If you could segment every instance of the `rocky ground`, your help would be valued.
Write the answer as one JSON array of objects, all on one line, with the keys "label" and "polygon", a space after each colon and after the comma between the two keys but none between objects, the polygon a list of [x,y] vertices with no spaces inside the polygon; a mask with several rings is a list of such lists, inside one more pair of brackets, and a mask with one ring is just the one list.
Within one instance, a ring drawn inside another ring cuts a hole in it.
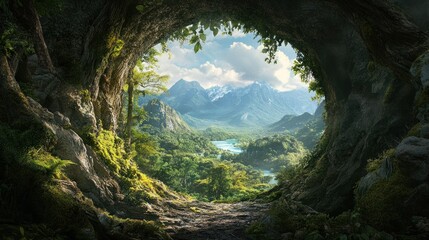
[{"label": "rocky ground", "polygon": [[251,239],[245,236],[245,231],[248,226],[259,218],[268,211],[269,204],[265,203],[247,202],[243,202],[230,204],[222,203],[207,203],[194,201],[184,204],[171,203],[171,208],[160,215],[160,221],[165,225],[165,229],[174,240],[226,240]]}]

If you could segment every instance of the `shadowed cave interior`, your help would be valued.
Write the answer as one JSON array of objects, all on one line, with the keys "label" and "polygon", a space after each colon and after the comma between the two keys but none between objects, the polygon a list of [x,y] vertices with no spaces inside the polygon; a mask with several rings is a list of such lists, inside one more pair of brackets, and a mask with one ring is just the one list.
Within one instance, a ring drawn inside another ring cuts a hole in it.
[{"label": "shadowed cave interior", "polygon": [[[429,191],[428,76],[429,62],[428,51],[429,3],[423,0],[401,1],[370,0],[345,2],[340,0],[266,1],[251,0],[227,1],[115,1],[23,0],[1,2],[0,15],[1,48],[0,57],[0,160],[0,236],[5,239],[308,239],[427,239],[429,231],[428,206]],[[200,32],[184,31],[187,26],[201,24],[213,32],[229,21],[260,36],[266,44],[268,57],[280,43],[288,42],[302,54],[300,70],[310,72],[314,78],[312,87],[325,96],[325,130],[316,147],[299,162],[294,172],[285,172],[276,187],[249,200],[232,203],[218,203],[195,201],[148,176],[135,159],[123,129],[124,88],[129,82],[137,62],[157,44],[170,39],[191,38]]]}]

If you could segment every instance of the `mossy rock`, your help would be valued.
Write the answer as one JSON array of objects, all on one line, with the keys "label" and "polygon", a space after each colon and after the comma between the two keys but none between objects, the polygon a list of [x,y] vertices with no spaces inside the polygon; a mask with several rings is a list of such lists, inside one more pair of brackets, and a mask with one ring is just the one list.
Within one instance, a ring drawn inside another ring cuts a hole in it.
[{"label": "mossy rock", "polygon": [[416,109],[422,108],[428,105],[429,105],[429,88],[426,88],[416,96],[416,99],[414,105]]},{"label": "mossy rock", "polygon": [[380,168],[382,164],[385,159],[393,159],[395,155],[395,149],[392,148],[383,152],[378,158],[374,159],[369,159],[366,168],[367,172],[372,172]]},{"label": "mossy rock", "polygon": [[357,206],[360,210],[364,218],[372,225],[385,230],[392,231],[400,231],[402,226],[410,220],[404,207],[404,202],[409,196],[412,190],[408,183],[408,181],[406,177],[396,169],[393,175],[389,178],[381,181],[375,184],[361,197],[357,198]]},{"label": "mossy rock", "polygon": [[420,136],[420,133],[422,128],[422,124],[420,123],[415,124],[409,131],[408,130],[407,137],[413,136],[418,137]]}]

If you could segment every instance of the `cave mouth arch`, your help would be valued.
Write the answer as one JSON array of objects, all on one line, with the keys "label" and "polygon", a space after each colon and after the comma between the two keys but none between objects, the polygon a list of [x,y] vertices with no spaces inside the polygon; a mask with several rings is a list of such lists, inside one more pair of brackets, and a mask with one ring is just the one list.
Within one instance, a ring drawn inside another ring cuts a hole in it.
[{"label": "cave mouth arch", "polygon": [[[395,145],[393,140],[404,134],[409,126],[415,123],[412,105],[416,90],[413,83],[413,78],[408,71],[413,61],[425,48],[426,35],[419,27],[428,28],[420,23],[413,23],[402,13],[398,13],[387,3],[364,5],[357,2],[347,5],[338,1],[309,1],[263,3],[256,1],[243,1],[231,2],[223,1],[211,2],[203,1],[160,4],[143,13],[135,10],[135,6],[116,6],[113,2],[110,7],[115,9],[116,18],[125,19],[124,24],[119,26],[103,19],[95,24],[103,26],[96,29],[97,36],[105,36],[111,32],[117,32],[125,43],[118,58],[109,58],[105,65],[101,59],[83,58],[83,69],[87,76],[85,81],[91,84],[96,115],[101,119],[106,128],[115,127],[115,113],[119,107],[118,95],[128,70],[139,55],[176,30],[202,19],[220,19],[224,17],[231,17],[256,28],[283,38],[308,56],[312,57],[320,71],[320,80],[324,88],[327,105],[327,127],[322,146],[309,165],[315,168],[320,174],[302,187],[304,191],[296,197],[318,210],[336,214],[353,206],[353,188],[358,179],[364,174],[366,160]],[[87,39],[88,46],[99,46],[99,39]],[[380,16],[373,18],[375,9],[384,9]],[[94,62],[98,68],[85,69],[85,66],[94,66]],[[398,49],[393,52],[386,50],[385,44],[389,45],[388,49]],[[396,36],[407,35],[406,39],[391,37]],[[94,55],[105,56],[106,52],[102,52]],[[396,26],[387,30],[387,26]]]},{"label": "cave mouth arch", "polygon": [[[326,132],[321,146],[309,164],[309,169],[318,173],[299,187],[295,197],[318,210],[336,214],[353,206],[353,188],[358,179],[364,175],[366,160],[386,149],[397,145],[395,138],[401,138],[418,120],[413,108],[415,96],[423,87],[409,72],[411,65],[418,56],[428,49],[427,16],[405,7],[410,1],[397,1],[396,5],[383,1],[353,1],[331,0],[275,1],[241,0],[232,2],[226,0],[206,1],[157,1],[154,5],[144,6],[142,12],[135,7],[145,2],[95,1],[65,1],[61,14],[48,16],[42,21],[51,56],[65,77],[80,83],[76,89],[84,88],[89,91],[92,107],[88,111],[95,114],[95,119],[69,105],[60,93],[53,96],[43,104],[53,112],[58,111],[69,117],[74,129],[83,129],[87,124],[96,126],[101,123],[105,129],[116,129],[120,107],[120,93],[128,75],[137,59],[147,50],[176,30],[204,19],[234,18],[263,32],[281,37],[313,59],[320,72],[320,79],[325,91],[328,118]],[[58,87],[59,92],[72,89],[65,80]],[[425,9],[425,4],[414,1],[416,8]],[[2,107],[3,116],[14,116]],[[120,48],[119,54],[112,54]],[[2,64],[2,69],[8,64]]]},{"label": "cave mouth arch", "polygon": [[[312,149],[323,131],[323,108],[313,102],[306,86],[300,85],[300,89],[288,91],[280,91],[268,83],[262,83],[268,79],[279,84],[278,87],[293,87],[302,82],[298,79],[291,83],[291,61],[284,52],[280,52],[278,65],[265,63],[266,54],[262,53],[258,42],[253,38],[254,34],[243,35],[239,32],[235,36],[218,38],[206,32],[207,40],[203,45],[202,51],[194,54],[194,44],[168,44],[170,51],[161,58],[159,73],[169,75],[174,79],[170,91],[152,96],[145,94],[138,101],[146,112],[147,119],[143,121],[143,125],[137,125],[136,129],[143,129],[159,141],[161,157],[156,159],[147,156],[148,160],[143,161],[143,157],[139,158],[143,172],[163,182],[177,191],[195,195],[200,200],[224,200],[233,199],[240,195],[243,200],[250,189],[260,190],[263,186],[267,191],[275,181],[264,180],[273,177],[288,165],[293,165],[306,153],[305,149]],[[228,164],[231,182],[238,183],[230,190],[225,190],[222,199],[208,195],[204,184],[198,184],[208,181],[210,172],[203,162],[216,162],[219,158],[223,164]],[[245,149],[235,148],[236,155],[219,152],[214,146],[202,138],[193,144],[189,144],[189,127],[203,136],[222,149],[221,145],[230,147],[243,141],[247,143],[252,138],[250,150],[245,152],[250,155],[238,154]],[[240,77],[226,80],[222,79],[224,74],[241,69],[237,77],[246,74],[245,80]],[[287,122],[302,121],[289,129],[289,135],[281,120],[290,118]],[[207,66],[220,71],[219,75],[206,75]],[[276,72],[287,67],[286,74],[275,77]],[[285,47],[282,51],[288,51],[290,56],[297,56],[290,53],[294,49]],[[247,178],[241,178],[239,172],[247,172]],[[186,153],[197,155],[202,159],[192,156],[182,157]],[[190,159],[195,159],[199,167],[195,168]],[[231,82],[246,85],[228,86]],[[177,171],[171,171],[167,165],[171,165]],[[257,75],[257,71],[264,71],[264,75]],[[191,74],[175,76],[175,73]],[[263,179],[258,187],[255,183]],[[303,133],[302,137],[294,132]],[[190,174],[178,174],[183,171]],[[178,181],[173,179],[187,179]],[[259,159],[259,162],[251,159]]]}]

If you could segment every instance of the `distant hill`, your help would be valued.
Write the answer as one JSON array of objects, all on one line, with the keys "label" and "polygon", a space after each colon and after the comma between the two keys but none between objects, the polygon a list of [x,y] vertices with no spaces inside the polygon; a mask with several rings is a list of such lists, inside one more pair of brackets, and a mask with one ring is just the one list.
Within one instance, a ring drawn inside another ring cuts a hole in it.
[{"label": "distant hill", "polygon": [[307,112],[298,116],[290,115],[286,115],[280,120],[268,126],[268,130],[271,132],[293,132],[305,126],[305,124],[314,118],[312,114],[311,114]]},{"label": "distant hill", "polygon": [[271,169],[275,172],[290,165],[296,165],[299,161],[307,152],[302,143],[292,136],[288,134],[279,134],[273,136],[265,137],[252,141],[245,147],[243,152],[236,157],[236,160],[246,165],[250,165],[262,169]]},{"label": "distant hill", "polygon": [[189,82],[182,80],[180,80],[168,90],[168,92],[162,95],[161,95],[159,99],[166,103],[177,111],[182,114],[186,114],[190,112],[199,111],[205,109],[211,105],[211,101],[206,90],[197,82]]},{"label": "distant hill", "polygon": [[143,123],[144,124],[150,125],[153,129],[163,131],[185,132],[192,131],[188,125],[180,116],[175,110],[161,101],[157,99],[152,99],[143,107],[147,113],[148,117]]},{"label": "distant hill", "polygon": [[270,132],[276,132],[278,133],[283,132],[290,133],[303,143],[306,148],[311,149],[316,145],[320,138],[323,133],[325,127],[323,115],[325,106],[324,100],[318,107],[313,115],[306,113],[302,114],[298,116],[286,115],[279,121],[267,126],[267,130]]},{"label": "distant hill", "polygon": [[212,126],[251,127],[262,127],[272,123],[286,115],[298,115],[308,112],[313,113],[318,105],[311,100],[311,94],[306,90],[297,90],[286,92],[279,92],[266,83],[262,83],[256,82],[248,86],[241,88],[236,88],[229,86],[216,87],[205,89],[197,82],[191,82],[183,80],[179,80],[176,84],[172,86],[168,92],[159,96],[148,97],[141,102],[144,102],[156,97],[163,101],[180,113],[185,121],[191,126],[197,128],[206,128]]},{"label": "distant hill", "polygon": [[325,109],[325,102],[323,101],[318,107],[312,119],[309,121],[302,127],[293,133],[294,136],[303,143],[305,147],[309,149],[313,149],[319,141],[325,129],[324,115]]}]

